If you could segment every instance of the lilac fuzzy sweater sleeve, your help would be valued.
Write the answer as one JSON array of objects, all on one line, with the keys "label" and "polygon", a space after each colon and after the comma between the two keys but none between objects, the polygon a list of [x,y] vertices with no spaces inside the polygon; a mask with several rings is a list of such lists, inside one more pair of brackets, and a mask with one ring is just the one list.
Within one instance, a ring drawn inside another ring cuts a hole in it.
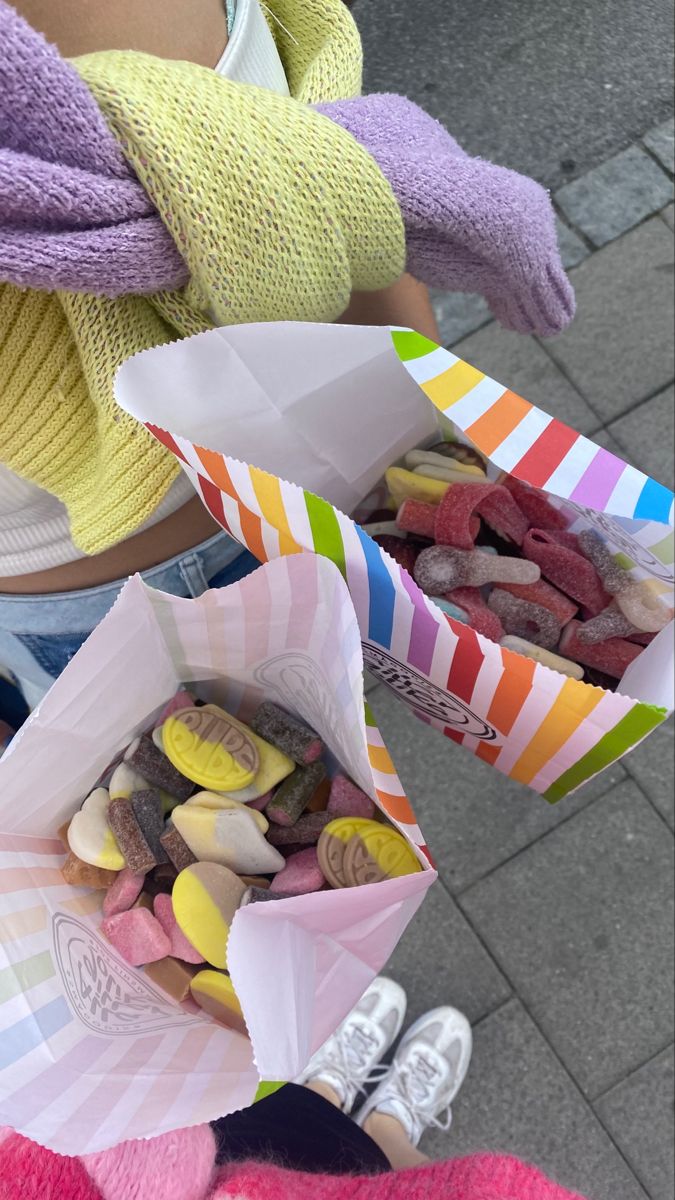
[{"label": "lilac fuzzy sweater sleeve", "polygon": [[346,129],[372,155],[387,178],[399,204],[405,223],[408,271],[420,281],[443,290],[483,294],[496,318],[508,329],[550,337],[564,329],[574,315],[574,293],[561,264],[556,235],[554,213],[547,192],[534,180],[486,161],[468,156],[443,126],[410,101],[397,95],[374,95],[317,106],[319,111]]}]

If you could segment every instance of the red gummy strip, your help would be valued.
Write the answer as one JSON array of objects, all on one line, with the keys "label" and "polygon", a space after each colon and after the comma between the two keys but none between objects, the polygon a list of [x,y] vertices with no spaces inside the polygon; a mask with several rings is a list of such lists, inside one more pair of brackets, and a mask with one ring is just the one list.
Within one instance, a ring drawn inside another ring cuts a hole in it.
[{"label": "red gummy strip", "polygon": [[522,543],[522,551],[525,557],[538,564],[542,572],[554,585],[586,607],[592,615],[598,615],[611,601],[595,568],[584,556],[560,542],[560,533],[538,529],[530,529]]},{"label": "red gummy strip", "polygon": [[545,580],[541,579],[531,584],[513,584],[500,582],[499,587],[517,597],[548,609],[556,618],[562,627],[574,617],[578,610],[578,605],[566,595]]},{"label": "red gummy strip", "polygon": [[622,638],[610,638],[603,642],[592,644],[585,644],[578,639],[578,631],[582,624],[574,619],[568,624],[563,632],[559,646],[560,654],[583,665],[597,669],[614,678],[621,679],[626,669],[642,652],[643,647]]},{"label": "red gummy strip", "polygon": [[475,519],[480,515],[492,529],[501,536],[520,545],[527,531],[528,523],[511,495],[503,486],[491,483],[481,484],[468,484],[456,483],[450,485],[436,510],[435,539],[437,543],[467,550],[473,549],[476,534]]},{"label": "red gummy strip", "polygon": [[437,506],[410,498],[406,498],[400,506],[396,518],[396,524],[404,531],[433,540],[437,511]]},{"label": "red gummy strip", "polygon": [[544,493],[527,485],[513,476],[509,476],[504,481],[504,485],[514,497],[519,507],[527,519],[530,526],[548,530],[566,530],[568,522],[561,512],[552,505]]},{"label": "red gummy strip", "polygon": [[487,637],[492,641],[499,642],[504,635],[504,630],[499,617],[488,608],[479,588],[469,587],[461,587],[446,593],[444,598],[464,609],[468,618],[468,624],[477,632]]},{"label": "red gummy strip", "polygon": [[522,545],[523,540],[531,523],[522,512],[509,491],[501,485],[496,485],[494,492],[485,498],[478,508],[478,512],[493,531],[503,538],[513,542],[518,546]]},{"label": "red gummy strip", "polygon": [[419,548],[408,541],[390,534],[381,534],[374,538],[378,545],[412,576],[416,560],[419,553]]}]

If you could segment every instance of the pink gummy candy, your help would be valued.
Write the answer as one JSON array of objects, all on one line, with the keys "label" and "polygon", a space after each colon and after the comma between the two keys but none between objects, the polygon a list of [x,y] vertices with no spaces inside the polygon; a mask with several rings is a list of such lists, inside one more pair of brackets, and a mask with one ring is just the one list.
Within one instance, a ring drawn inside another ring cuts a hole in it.
[{"label": "pink gummy candy", "polygon": [[271,890],[277,892],[283,892],[289,895],[298,895],[320,890],[326,882],[319,866],[318,855],[315,846],[302,850],[290,856],[286,861],[285,865],[274,878],[271,885]]},{"label": "pink gummy candy", "polygon": [[547,609],[555,616],[561,627],[574,617],[578,610],[578,605],[547,581],[541,578],[532,584],[515,584],[504,582],[499,585],[502,589],[519,598],[541,606]]},{"label": "pink gummy candy", "polygon": [[327,808],[327,812],[335,818],[342,817],[356,817],[372,819],[375,812],[375,805],[368,795],[343,775],[337,775],[332,781]]},{"label": "pink gummy candy", "polygon": [[154,914],[170,943],[170,955],[191,964],[203,963],[204,959],[188,940],[178,925],[174,914],[171,894],[160,893],[155,896],[153,904]]},{"label": "pink gummy candy", "polygon": [[522,543],[522,553],[529,559],[539,565],[543,574],[556,586],[583,605],[594,615],[606,608],[611,598],[604,588],[596,569],[589,560],[567,545],[563,545],[560,538],[567,535],[535,528],[529,530]]},{"label": "pink gummy candy", "polygon": [[614,637],[597,644],[584,644],[579,638],[580,621],[572,620],[564,629],[559,646],[559,651],[562,656],[574,660],[583,665],[600,670],[607,675],[620,680],[626,669],[642,652],[643,648],[622,638]]},{"label": "pink gummy candy", "polygon": [[130,909],[137,899],[143,889],[145,874],[136,874],[126,867],[119,872],[111,887],[106,892],[103,903],[103,917],[110,917]]},{"label": "pink gummy candy", "polygon": [[437,508],[435,528],[436,543],[467,550],[473,549],[475,537],[475,517],[479,516],[502,538],[520,545],[527,531],[528,523],[510,493],[502,486],[494,483],[474,484],[453,483],[449,486]]},{"label": "pink gummy candy", "polygon": [[552,505],[543,492],[509,475],[504,481],[504,485],[513,496],[521,510],[527,519],[530,526],[548,530],[565,530],[568,525],[568,521],[560,511]]},{"label": "pink gummy candy", "polygon": [[558,643],[561,629],[560,624],[551,611],[543,606],[518,597],[500,588],[493,588],[488,600],[488,606],[492,612],[497,614],[507,634],[517,636],[545,649],[553,649]]},{"label": "pink gummy candy", "polygon": [[420,549],[411,542],[390,534],[376,535],[374,539],[381,548],[412,576],[416,560]]},{"label": "pink gummy candy", "polygon": [[139,966],[159,960],[171,954],[171,943],[158,921],[147,908],[137,907],[104,919],[101,926],[102,932],[125,960],[131,966]]},{"label": "pink gummy candy", "polygon": [[469,587],[459,587],[445,594],[444,598],[461,607],[467,613],[468,623],[476,632],[498,643],[505,634],[504,629],[498,616],[488,608],[479,588]]},{"label": "pink gummy candy", "polygon": [[406,532],[433,540],[437,509],[434,505],[407,497],[400,506],[397,513],[396,522],[399,527]]},{"label": "pink gummy candy", "polygon": [[271,790],[261,796],[245,802],[247,807],[259,811],[263,811],[272,798],[272,790]]}]

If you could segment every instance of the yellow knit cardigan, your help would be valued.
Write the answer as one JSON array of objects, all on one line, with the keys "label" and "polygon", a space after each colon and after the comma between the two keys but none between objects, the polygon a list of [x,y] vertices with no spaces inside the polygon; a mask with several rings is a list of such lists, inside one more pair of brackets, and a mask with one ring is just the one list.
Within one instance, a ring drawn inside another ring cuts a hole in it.
[{"label": "yellow knit cardigan", "polygon": [[401,217],[389,186],[374,162],[347,133],[306,106],[359,93],[362,54],[356,27],[341,0],[270,0],[271,27],[285,67],[292,99],[233,83],[204,68],[130,52],[99,53],[74,61],[188,264],[191,280],[182,291],[116,299],[61,292],[44,293],[0,285],[0,460],[18,474],[55,494],[67,506],[74,543],[86,554],[95,554],[133,534],[156,508],[179,470],[175,460],[143,427],[115,407],[112,379],[121,363],[135,352],[218,325],[270,320],[333,321],[346,307],[352,290],[374,290],[394,282],[404,267],[404,237]]}]

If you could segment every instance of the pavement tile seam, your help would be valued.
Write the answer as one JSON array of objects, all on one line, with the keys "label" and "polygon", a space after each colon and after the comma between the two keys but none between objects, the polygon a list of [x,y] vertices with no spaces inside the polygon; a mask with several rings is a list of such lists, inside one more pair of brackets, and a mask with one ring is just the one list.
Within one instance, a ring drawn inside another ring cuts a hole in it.
[{"label": "pavement tile seam", "polygon": [[[593,806],[606,797],[607,793],[613,785],[608,784],[607,790],[600,793],[591,800],[582,808],[572,812],[550,829],[537,835],[510,855],[460,889],[451,893],[456,900],[460,901],[462,896],[490,878],[508,864],[512,863],[535,845],[542,843],[548,838],[583,813],[587,813]],[[468,919],[462,906],[463,915]],[[564,799],[557,803],[564,804]],[[444,887],[448,887],[444,882]]]},{"label": "pavement tile seam", "polygon": [[446,896],[455,904],[466,924],[492,965],[509,986],[510,992],[508,996],[500,1000],[483,1014],[475,1024],[499,1011],[503,1007],[515,999],[519,999],[512,983],[505,972],[499,965],[490,947],[463,910],[457,899],[456,895],[452,893],[439,872],[436,885],[441,887]]},{"label": "pavement tile seam", "polygon": [[[644,788],[636,775],[631,771],[627,761],[625,764],[627,773],[630,779],[659,818],[671,839],[675,838],[675,834],[671,828],[666,818]],[[625,756],[628,760],[630,755]]]},{"label": "pavement tile seam", "polygon": [[[481,1023],[512,1004],[519,1004],[546,1045],[550,1054],[554,1057],[559,1068],[569,1081],[577,1095],[577,1099],[593,1118],[597,1120],[614,1148],[647,1200],[651,1200],[623,1150],[594,1107],[594,1100],[585,1095],[576,1079],[560,1056],[521,995],[514,991],[513,995],[497,1006],[492,1012],[488,1013],[472,1026],[475,1031]],[[510,983],[507,972],[502,968],[502,972]],[[657,1053],[664,1053],[663,1049]],[[644,1064],[640,1064],[639,1070]]]},{"label": "pavement tile seam", "polygon": [[[598,420],[598,428],[602,427],[604,419],[589,397],[583,389],[583,385],[572,379],[563,362],[559,361],[548,345],[548,339],[536,337],[535,340],[557,370],[565,379],[569,385],[577,391],[582,397],[588,407]],[[573,278],[575,267],[568,273],[573,284]],[[658,388],[659,391],[664,389]]]},{"label": "pavement tile seam", "polygon": [[[633,413],[638,409],[645,406],[658,397],[669,387],[673,381],[669,381],[665,386],[660,386],[655,389],[646,397],[637,401],[629,408],[621,412],[620,416],[603,422],[595,429],[586,435],[591,440],[601,433],[611,436],[618,442],[616,432],[611,429],[611,426],[621,419]],[[588,400],[589,407],[593,407]]]},{"label": "pavement tile seam", "polygon": [[600,1103],[644,1069],[654,1063],[669,1050],[674,1044],[671,1037],[663,1047],[652,1054],[636,1067],[632,1069],[608,1088],[592,1097],[591,1104],[594,1106]]}]

